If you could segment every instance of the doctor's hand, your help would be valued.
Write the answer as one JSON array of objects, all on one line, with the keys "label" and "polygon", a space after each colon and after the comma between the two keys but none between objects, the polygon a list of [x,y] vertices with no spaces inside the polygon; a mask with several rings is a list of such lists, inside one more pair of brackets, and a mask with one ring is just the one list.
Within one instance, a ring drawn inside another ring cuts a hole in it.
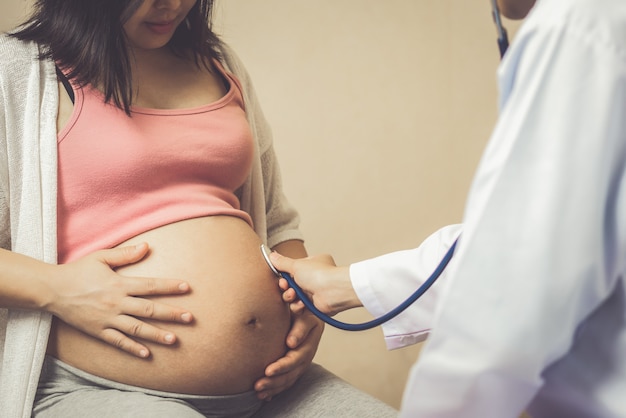
[{"label": "doctor's hand", "polygon": [[141,319],[142,318],[180,323],[190,323],[193,319],[191,313],[185,310],[150,300],[141,296],[174,295],[187,293],[190,289],[188,284],[181,280],[158,278],[127,277],[117,274],[113,269],[140,261],[148,252],[149,246],[145,244],[98,251],[67,264],[55,266],[52,279],[48,281],[49,289],[45,305],[45,309],[70,325],[92,336],[133,355],[143,358],[149,357],[150,353],[147,347],[134,339],[139,339],[167,345],[175,344],[176,339],[175,335]]},{"label": "doctor's hand", "polygon": [[[304,291],[319,310],[331,316],[345,310],[361,306],[361,302],[357,296],[352,285],[349,273],[349,267],[337,267],[331,255],[322,255],[298,259],[292,259],[281,255],[273,251],[270,255],[272,263],[278,270],[290,274]],[[303,303],[299,301],[294,289],[290,288],[288,282],[282,277],[279,281],[279,285],[283,292],[283,301],[290,303],[291,310],[298,313],[304,309]]]}]

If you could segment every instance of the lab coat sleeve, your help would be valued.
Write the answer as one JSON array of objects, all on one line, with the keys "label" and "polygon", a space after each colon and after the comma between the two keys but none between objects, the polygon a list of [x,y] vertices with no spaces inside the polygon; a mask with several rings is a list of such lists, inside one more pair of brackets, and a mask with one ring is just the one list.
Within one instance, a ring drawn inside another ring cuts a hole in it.
[{"label": "lab coat sleeve", "polygon": [[[609,24],[589,23],[596,11],[562,18],[557,10],[533,10],[546,16],[542,25],[537,25],[538,16],[529,17],[500,68],[500,83],[503,94],[500,117],[471,187],[463,223],[463,236],[451,266],[445,295],[438,305],[431,335],[411,373],[404,397],[401,416],[426,418],[473,417],[518,417],[542,386],[546,368],[567,354],[576,338],[577,328],[614,291],[625,251],[623,239],[624,184],[626,68],[623,42],[613,43]],[[555,2],[537,3],[550,8]]]},{"label": "lab coat sleeve", "polygon": [[[437,231],[430,236],[416,249],[400,251],[350,265],[350,275],[353,287],[364,306],[373,316],[380,317],[400,304],[414,292],[432,273],[460,233],[462,225],[450,225]],[[417,343],[425,339],[430,329],[435,305],[445,281],[446,272],[445,270],[432,287],[416,302],[395,318],[382,326],[388,350],[394,349]]]}]

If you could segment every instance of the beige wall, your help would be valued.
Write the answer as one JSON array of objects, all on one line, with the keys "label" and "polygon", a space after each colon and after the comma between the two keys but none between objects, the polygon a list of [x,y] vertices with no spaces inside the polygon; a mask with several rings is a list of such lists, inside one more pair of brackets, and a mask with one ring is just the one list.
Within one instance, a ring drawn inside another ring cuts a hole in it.
[{"label": "beige wall", "polygon": [[[247,64],[275,134],[275,144],[282,166],[286,193],[301,212],[303,229],[310,253],[331,252],[338,263],[345,264],[394,250],[413,247],[440,226],[461,221],[463,204],[473,172],[496,116],[495,71],[498,59],[488,0],[316,0],[226,0],[218,2],[218,29],[236,49]],[[357,386],[398,408],[408,371],[417,356],[419,347],[387,353],[379,329],[350,335],[327,327],[316,360]],[[28,0],[3,0],[0,6],[0,30],[12,27],[27,8]],[[362,311],[343,316],[352,321],[368,318]]]},{"label": "beige wall", "polygon": [[[331,252],[338,263],[345,264],[394,250],[413,247],[440,226],[461,221],[463,204],[473,172],[496,117],[496,95],[495,72],[499,60],[488,0],[322,0],[314,1],[282,0],[225,0],[221,2],[219,29],[244,59],[254,79],[268,118],[272,123],[287,194],[300,211],[310,253]],[[316,361],[358,386],[398,408],[409,369],[417,356],[419,347],[387,352],[379,329],[353,334],[327,327]],[[368,315],[357,312],[343,318],[363,321]]]},{"label": "beige wall", "polygon": [[0,4],[0,31],[6,31],[14,26],[25,16],[29,6],[31,4],[31,0],[3,0]]}]

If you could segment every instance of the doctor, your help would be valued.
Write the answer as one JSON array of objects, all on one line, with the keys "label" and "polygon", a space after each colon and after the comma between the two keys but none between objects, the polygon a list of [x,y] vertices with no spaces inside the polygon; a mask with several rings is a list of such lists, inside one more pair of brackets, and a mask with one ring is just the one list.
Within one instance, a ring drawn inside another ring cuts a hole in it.
[{"label": "doctor", "polygon": [[[510,19],[527,17],[499,68],[500,116],[476,174],[466,205],[461,240],[447,272],[425,297],[383,328],[389,348],[401,347],[429,337],[418,362],[414,365],[405,391],[401,415],[405,417],[498,417],[518,417],[524,409],[534,417],[626,417],[626,94],[626,2],[622,0],[536,0],[499,0],[501,12]],[[415,250],[395,253],[343,267],[336,267],[329,256],[297,261],[272,253],[274,266],[293,275],[320,309],[333,314],[362,304],[376,317],[396,306],[425,279],[461,230],[458,225],[439,230]],[[292,288],[283,294],[287,302],[295,299]]]}]

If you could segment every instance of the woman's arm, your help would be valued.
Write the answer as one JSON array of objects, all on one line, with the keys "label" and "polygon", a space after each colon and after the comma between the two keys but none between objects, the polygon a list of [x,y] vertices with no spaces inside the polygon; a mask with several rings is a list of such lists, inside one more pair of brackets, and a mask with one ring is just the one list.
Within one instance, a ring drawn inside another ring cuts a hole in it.
[{"label": "woman's arm", "polygon": [[291,258],[297,259],[307,257],[307,252],[302,241],[298,240],[290,240],[281,243],[273,247],[272,250]]},{"label": "woman's arm", "polygon": [[[222,48],[225,67],[238,77],[242,85],[249,124],[257,143],[259,160],[254,163],[250,177],[238,192],[242,210],[250,213],[253,218],[256,234],[274,250],[278,250],[295,258],[305,257],[306,253],[299,228],[299,219],[297,211],[289,204],[282,190],[281,175],[272,144],[272,132],[263,114],[250,78],[244,66],[232,49],[224,44]],[[268,399],[288,388],[300,377],[311,363],[317,349],[323,329],[323,324],[311,315],[307,313],[292,316],[292,326],[287,337],[287,345],[290,349],[284,357],[266,367],[266,376],[255,383],[259,398]]]},{"label": "woman's arm", "polygon": [[148,245],[142,243],[138,246],[99,251],[68,264],[60,265],[50,264],[0,248],[0,306],[6,308],[46,311],[57,316],[65,322],[86,333],[139,357],[148,357],[150,353],[146,346],[135,341],[133,337],[164,344],[173,344],[176,338],[174,334],[143,322],[139,318],[148,318],[165,321],[188,323],[193,320],[190,312],[145,299],[140,296],[175,294],[182,294],[189,291],[189,285],[183,281],[171,279],[122,277],[114,272],[113,268],[134,263],[142,259],[148,251]]},{"label": "woman's arm", "polygon": [[[275,395],[291,387],[306,370],[311,363],[316,353],[324,328],[324,324],[306,310],[300,313],[292,313],[292,326],[287,336],[286,343],[289,348],[285,356],[268,365],[265,372],[266,376],[258,380],[255,385],[259,398],[269,400]],[[288,240],[277,245],[272,249],[293,258],[302,258],[307,256],[306,250],[301,240]]]}]

